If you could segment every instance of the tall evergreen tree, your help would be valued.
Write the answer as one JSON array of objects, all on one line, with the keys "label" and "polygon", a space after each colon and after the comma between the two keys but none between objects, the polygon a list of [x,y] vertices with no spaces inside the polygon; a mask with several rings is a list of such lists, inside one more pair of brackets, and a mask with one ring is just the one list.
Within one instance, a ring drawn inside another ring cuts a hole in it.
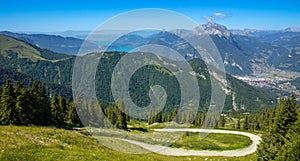
[{"label": "tall evergreen tree", "polygon": [[154,114],[152,109],[150,108],[148,116],[148,124],[150,125],[154,123],[154,119],[153,121],[154,117]]},{"label": "tall evergreen tree", "polygon": [[297,119],[297,113],[296,100],[294,95],[292,94],[291,98],[283,99],[283,97],[280,101],[280,104],[278,108],[276,108],[275,118],[265,133],[262,137],[262,141],[258,148],[258,160],[274,160],[279,157],[280,150],[284,147],[287,136],[289,129],[293,126]]},{"label": "tall evergreen tree", "polygon": [[67,101],[64,97],[60,96],[59,99],[59,105],[62,111],[63,119],[64,120],[66,120],[67,108]]},{"label": "tall evergreen tree", "polygon": [[17,111],[15,107],[15,100],[14,95],[15,97],[13,86],[10,79],[7,79],[6,82],[5,87],[3,88],[1,97],[0,102],[0,124],[4,125],[15,124],[17,123],[17,115],[18,117]]},{"label": "tall evergreen tree", "polygon": [[58,99],[56,94],[54,94],[51,99],[51,113],[52,123],[57,126],[62,126],[64,120],[63,117],[63,112],[61,106],[59,104],[59,99]]},{"label": "tall evergreen tree", "polygon": [[222,115],[220,119],[221,121],[221,127],[225,127],[226,119],[224,115]]},{"label": "tall evergreen tree", "polygon": [[28,125],[32,123],[31,104],[29,95],[27,90],[23,88],[22,88],[18,90],[19,94],[16,99],[16,107],[18,115],[18,118],[17,125]]},{"label": "tall evergreen tree", "polygon": [[241,126],[240,117],[237,122],[236,130],[237,129],[241,129]]},{"label": "tall evergreen tree", "polygon": [[47,93],[44,84],[40,85],[35,81],[34,81],[32,86],[29,90],[30,96],[31,97],[30,99],[32,103],[32,123],[36,125],[50,125],[51,123],[50,118],[51,114],[49,96],[48,98]]},{"label": "tall evergreen tree", "polygon": [[162,111],[157,111],[156,113],[155,122],[160,123],[162,123]]},{"label": "tall evergreen tree", "polygon": [[108,118],[108,120],[109,120],[111,125],[115,125],[117,120],[116,107],[116,105],[109,105],[106,110],[106,114]]},{"label": "tall evergreen tree", "polygon": [[285,144],[281,149],[281,150],[276,158],[276,160],[285,161],[295,161],[299,160],[300,156],[300,114],[298,111],[298,119],[288,132],[287,136],[285,140]]},{"label": "tall evergreen tree", "polygon": [[81,123],[80,119],[76,110],[75,104],[72,102],[68,104],[67,108],[68,110],[67,109],[66,119],[66,123],[70,126],[82,126]]},{"label": "tall evergreen tree", "polygon": [[248,116],[246,116],[244,121],[243,128],[244,130],[248,130],[249,128]]}]

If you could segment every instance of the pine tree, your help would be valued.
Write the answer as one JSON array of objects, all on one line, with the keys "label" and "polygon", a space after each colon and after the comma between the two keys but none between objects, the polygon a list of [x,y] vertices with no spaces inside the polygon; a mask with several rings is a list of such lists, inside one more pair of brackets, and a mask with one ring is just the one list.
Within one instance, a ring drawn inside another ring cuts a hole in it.
[{"label": "pine tree", "polygon": [[258,160],[274,160],[279,157],[281,157],[277,155],[281,152],[280,151],[285,144],[287,136],[287,134],[290,128],[293,127],[297,119],[297,113],[296,100],[294,95],[292,94],[291,98],[286,99],[282,99],[280,100],[280,104],[278,108],[276,108],[275,118],[270,125],[265,133],[262,137],[262,141],[258,148]]},{"label": "pine tree", "polygon": [[32,86],[29,90],[31,103],[32,107],[32,123],[35,125],[50,125],[51,123],[50,118],[51,114],[49,96],[48,98],[47,93],[44,84],[40,85],[35,81],[34,81]]},{"label": "pine tree", "polygon": [[32,111],[30,107],[31,107],[30,98],[27,90],[23,88],[22,88],[18,90],[19,93],[16,99],[16,107],[18,115],[18,119],[17,124],[20,125],[28,125],[32,123],[31,117],[32,119],[31,112]]},{"label": "pine tree", "polygon": [[248,130],[249,129],[248,116],[246,116],[245,119],[243,126],[244,131],[245,130]]},{"label": "pine tree", "polygon": [[236,129],[241,129],[241,126],[240,119],[238,119]]},{"label": "pine tree", "polygon": [[224,115],[222,115],[221,118],[221,127],[225,127],[226,119]]},{"label": "pine tree", "polygon": [[64,97],[60,96],[59,99],[59,105],[62,111],[63,118],[64,122],[66,120],[67,110],[67,101]]},{"label": "pine tree", "polygon": [[117,102],[117,106],[118,106],[120,110],[121,108],[122,114],[123,112],[126,116],[126,121],[128,121],[129,123],[130,119],[129,112],[124,103],[124,102],[123,98],[119,98]]},{"label": "pine tree", "polygon": [[64,120],[63,119],[63,113],[60,105],[59,104],[59,99],[58,99],[56,94],[55,93],[52,97],[51,102],[51,113],[52,123],[57,126],[61,126],[62,125]]},{"label": "pine tree", "polygon": [[175,108],[172,113],[171,116],[170,120],[168,121],[172,121],[172,120],[176,122],[176,117],[178,112],[178,108]]},{"label": "pine tree", "polygon": [[18,119],[17,116],[18,116],[17,111],[15,107],[15,103],[14,92],[13,86],[10,79],[7,79],[6,82],[5,87],[3,88],[1,97],[0,101],[0,124],[4,125],[15,124],[16,124]]},{"label": "pine tree", "polygon": [[21,90],[24,88],[22,84],[21,85],[20,81],[17,81],[14,86],[14,93],[15,97],[14,95],[15,98],[19,95],[21,94]]},{"label": "pine tree", "polygon": [[118,128],[123,129],[127,129],[126,114],[120,110],[118,110],[117,114],[118,116],[117,123],[116,123]]},{"label": "pine tree", "polygon": [[66,123],[70,126],[82,126],[80,120],[80,119],[77,113],[75,105],[72,101],[71,103],[68,104],[67,108]]},{"label": "pine tree", "polygon": [[255,130],[260,130],[261,128],[260,124],[261,123],[257,122],[255,128]]},{"label": "pine tree", "polygon": [[156,118],[155,122],[160,123],[162,123],[162,111],[160,111],[158,112],[157,110],[156,115],[155,120]]},{"label": "pine tree", "polygon": [[153,118],[154,118],[153,114],[154,116],[153,111],[152,109],[149,110],[148,119],[148,124],[150,125],[154,123]]},{"label": "pine tree", "polygon": [[108,118],[108,120],[109,120],[111,125],[115,125],[117,120],[116,107],[116,105],[109,105],[107,109],[106,110],[106,114]]},{"label": "pine tree", "polygon": [[298,113],[298,119],[288,132],[285,142],[285,144],[281,149],[281,150],[276,158],[276,160],[285,161],[295,161],[299,160],[300,156],[300,118],[300,113]]}]

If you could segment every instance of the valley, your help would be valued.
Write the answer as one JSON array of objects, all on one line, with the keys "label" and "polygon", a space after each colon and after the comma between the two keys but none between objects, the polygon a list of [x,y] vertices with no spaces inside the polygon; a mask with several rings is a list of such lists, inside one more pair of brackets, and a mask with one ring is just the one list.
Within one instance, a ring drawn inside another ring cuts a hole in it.
[{"label": "valley", "polygon": [[[0,160],[113,160],[190,160],[256,160],[266,157],[266,160],[281,156],[288,156],[297,150],[299,135],[299,107],[297,103],[300,96],[300,53],[298,41],[300,30],[292,29],[273,31],[249,30],[231,30],[224,26],[213,22],[209,22],[190,30],[176,29],[168,31],[136,31],[120,37],[109,45],[91,41],[87,42],[79,38],[65,37],[55,35],[16,33],[6,31],[0,32]],[[193,77],[200,92],[195,94],[193,88],[182,89],[182,85],[190,84],[189,79],[177,80],[183,70],[177,61],[149,52],[130,51],[132,49],[148,44],[163,45],[176,50],[193,71],[182,76]],[[226,71],[224,73],[208,64],[205,57],[200,57],[198,51],[186,40],[177,35],[182,32],[189,39],[203,38],[201,34],[207,34],[218,50]],[[74,73],[77,66],[74,65],[78,59],[97,60],[95,75],[89,63],[78,65],[87,66],[82,72],[91,77],[74,80]],[[127,80],[121,71],[114,73],[121,60],[132,53],[139,56],[120,66],[125,71],[131,71],[130,65],[138,65],[142,62],[148,64],[136,69]],[[189,95],[188,100],[200,95],[198,102],[185,102],[183,108],[181,103],[184,93],[193,93]],[[116,97],[112,90],[123,91],[123,86],[128,87],[127,94],[131,98]],[[91,78],[96,97],[87,97],[84,92],[89,90]],[[87,44],[83,50],[98,49],[83,55],[77,55],[83,42]],[[151,54],[153,59],[136,59]],[[213,91],[217,89],[218,91],[215,100]],[[131,101],[137,108],[127,105]],[[280,150],[282,144],[288,152]],[[117,83],[113,83],[114,78],[118,76]],[[81,83],[83,88],[74,88]],[[269,144],[277,148],[270,150]]]}]

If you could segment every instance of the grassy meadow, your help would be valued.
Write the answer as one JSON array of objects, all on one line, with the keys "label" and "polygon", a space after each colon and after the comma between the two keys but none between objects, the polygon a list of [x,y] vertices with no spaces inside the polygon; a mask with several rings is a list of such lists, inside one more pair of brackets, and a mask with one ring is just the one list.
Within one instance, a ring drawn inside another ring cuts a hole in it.
[{"label": "grassy meadow", "polygon": [[[91,136],[87,135],[86,132],[71,130],[60,129],[51,127],[41,127],[31,126],[27,127],[23,126],[0,126],[0,160],[3,161],[26,160],[32,160],[36,161],[43,160],[66,160],[70,161],[75,160],[112,160],[116,161],[121,160],[131,160],[136,161],[141,160],[146,161],[166,161],[173,160],[171,161],[194,160],[224,161],[235,160],[256,160],[256,154],[252,154],[244,157],[195,157],[197,156],[180,157],[166,156],[153,153],[141,154],[127,154],[112,150],[102,145],[98,140]],[[109,143],[118,145],[121,147],[129,147],[128,142],[110,140],[106,139]]]}]

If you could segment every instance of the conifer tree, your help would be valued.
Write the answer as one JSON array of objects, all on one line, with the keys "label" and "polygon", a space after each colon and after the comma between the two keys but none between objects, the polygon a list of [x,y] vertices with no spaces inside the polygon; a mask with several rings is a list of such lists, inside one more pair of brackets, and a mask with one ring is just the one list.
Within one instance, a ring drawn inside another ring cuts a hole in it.
[{"label": "conifer tree", "polygon": [[162,123],[162,111],[157,111],[156,113],[155,122],[160,123]]},{"label": "conifer tree", "polygon": [[299,160],[300,156],[300,113],[298,113],[298,119],[288,132],[285,142],[285,145],[280,149],[282,150],[278,153],[278,157],[276,159],[276,160],[285,161],[295,161]]},{"label": "conifer tree", "polygon": [[6,82],[5,87],[3,88],[1,97],[0,102],[0,124],[4,125],[15,124],[17,123],[17,111],[15,107],[15,103],[14,92],[13,86],[10,79],[7,79]]},{"label": "conifer tree", "polygon": [[258,160],[274,160],[279,157],[279,153],[281,153],[281,150],[284,146],[287,138],[287,134],[289,130],[293,127],[297,119],[297,113],[296,100],[294,95],[292,94],[291,98],[283,99],[283,97],[280,101],[280,104],[278,108],[276,108],[275,118],[274,120],[270,125],[265,133],[262,137],[262,141],[258,148]]},{"label": "conifer tree", "polygon": [[67,101],[64,97],[60,96],[59,99],[59,105],[62,111],[63,119],[64,121],[66,119],[67,109]]},{"label": "conifer tree", "polygon": [[245,130],[248,130],[249,128],[248,116],[246,116],[245,119],[243,126],[244,131]]},{"label": "conifer tree", "polygon": [[153,117],[154,113],[153,115],[153,110],[150,108],[148,116],[148,124],[150,125],[154,123],[153,118],[154,120],[154,115]]},{"label": "conifer tree", "polygon": [[75,105],[72,101],[71,103],[69,103],[67,107],[68,111],[67,109],[66,119],[66,123],[70,126],[82,126],[80,120],[80,119],[77,113]]},{"label": "conifer tree", "polygon": [[32,119],[31,111],[32,111],[30,107],[31,107],[30,98],[27,90],[23,88],[18,90],[19,94],[16,99],[16,107],[18,115],[18,118],[17,125],[28,125],[32,123],[31,117]]},{"label": "conifer tree", "polygon": [[236,129],[241,129],[241,126],[240,119],[238,119]]},{"label": "conifer tree", "polygon": [[32,86],[29,90],[31,104],[32,116],[32,124],[37,125],[50,125],[51,123],[50,118],[51,114],[49,96],[48,98],[47,93],[44,84],[40,85],[35,81],[34,81]]},{"label": "conifer tree", "polygon": [[52,123],[57,126],[61,126],[63,122],[63,113],[60,105],[59,104],[59,99],[58,99],[56,94],[54,94],[51,99],[51,113]]},{"label": "conifer tree", "polygon": [[225,127],[226,119],[224,115],[222,115],[220,119],[221,121],[221,127]]}]

